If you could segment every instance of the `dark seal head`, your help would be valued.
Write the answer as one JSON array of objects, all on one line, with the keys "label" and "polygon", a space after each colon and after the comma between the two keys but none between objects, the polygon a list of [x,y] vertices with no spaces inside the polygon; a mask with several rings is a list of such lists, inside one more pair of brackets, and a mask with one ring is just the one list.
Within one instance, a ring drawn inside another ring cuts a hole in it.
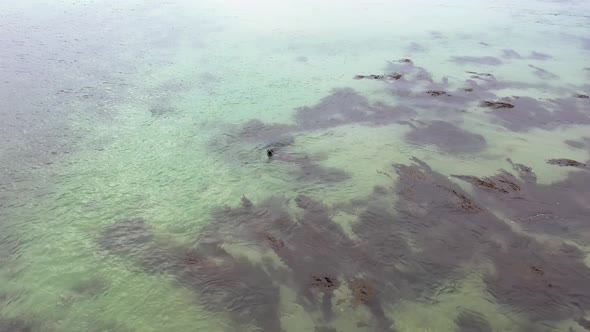
[{"label": "dark seal head", "polygon": [[274,150],[271,148],[272,149],[267,149],[267,155],[270,159],[273,155],[274,153]]}]

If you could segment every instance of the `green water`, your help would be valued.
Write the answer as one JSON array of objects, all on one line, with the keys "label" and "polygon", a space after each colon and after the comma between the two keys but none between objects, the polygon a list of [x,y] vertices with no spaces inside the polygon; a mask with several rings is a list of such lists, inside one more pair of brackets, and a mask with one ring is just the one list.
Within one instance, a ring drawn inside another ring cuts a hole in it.
[{"label": "green water", "polygon": [[[434,112],[437,103],[419,109],[415,119],[421,121],[444,119],[485,137],[487,146],[476,153],[448,153],[432,145],[410,144],[405,138],[412,127],[393,123],[376,126],[354,121],[334,127],[295,131],[290,153],[306,155],[318,165],[344,171],[349,177],[341,182],[296,178],[297,164],[268,162],[263,145],[273,142],[230,140],[248,120],[257,119],[265,123],[293,125],[297,108],[316,105],[336,88],[352,88],[373,102],[402,105],[405,100],[390,89],[395,82],[352,79],[355,75],[384,74],[389,61],[406,58],[427,69],[437,82],[446,76],[457,87],[470,76],[465,71],[488,72],[502,80],[538,85],[534,88],[507,87],[496,95],[550,98],[590,93],[590,40],[590,8],[584,1],[413,1],[185,1],[29,1],[0,3],[0,230],[0,331],[25,331],[25,324],[33,331],[250,331],[252,326],[235,326],[229,314],[206,308],[199,300],[199,291],[178,284],[173,273],[149,273],[131,258],[106,252],[98,244],[106,229],[118,220],[141,217],[153,230],[155,241],[165,247],[192,247],[204,227],[215,221],[213,212],[225,206],[237,207],[244,195],[256,205],[275,195],[293,199],[303,193],[333,208],[333,219],[354,239],[351,229],[356,215],[337,209],[338,204],[366,198],[376,185],[395,186],[394,163],[409,164],[413,155],[443,174],[489,175],[505,167],[507,156],[534,169],[542,185],[566,179],[571,170],[545,163],[550,157],[586,161],[590,153],[563,143],[590,135],[587,123],[517,131],[501,126],[474,104],[442,114]],[[457,314],[465,307],[483,314],[495,331],[521,331],[528,317],[488,297],[480,274],[473,272],[456,281],[454,292],[441,291],[428,301],[405,299],[383,308],[398,331],[455,331]],[[349,306],[350,291],[341,287],[333,300],[334,319],[326,323],[319,312],[308,312],[297,300],[297,290],[282,284],[280,290],[279,320],[284,331],[314,331],[319,326],[329,326],[338,331],[376,331],[371,312],[363,306]],[[574,320],[590,312],[583,306],[575,316],[548,322],[534,322],[531,331],[584,331]],[[226,251],[259,263],[263,256],[280,263],[275,254],[227,240]],[[527,233],[531,238],[574,244],[584,253],[589,253],[590,233],[586,227],[577,242],[554,235]],[[491,56],[501,60],[501,65],[463,64],[451,61],[453,56]],[[532,51],[552,56],[546,60],[502,58],[503,49],[513,49],[526,58]],[[530,63],[560,77],[552,78],[536,76]],[[519,224],[503,219],[518,232]]]}]

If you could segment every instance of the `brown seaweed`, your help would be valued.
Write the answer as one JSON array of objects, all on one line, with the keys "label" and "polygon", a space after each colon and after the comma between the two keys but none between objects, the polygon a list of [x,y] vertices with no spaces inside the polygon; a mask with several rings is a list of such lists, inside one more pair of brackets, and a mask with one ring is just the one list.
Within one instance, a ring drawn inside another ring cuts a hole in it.
[{"label": "brown seaweed", "polygon": [[553,58],[552,56],[542,53],[534,51],[533,51],[527,56],[523,56],[514,50],[510,49],[505,49],[503,50],[502,51],[502,57],[506,59],[517,59],[521,60],[523,59],[540,60],[542,61],[547,60]]},{"label": "brown seaweed", "polygon": [[374,75],[355,75],[353,78],[356,80],[366,79],[375,80],[400,80],[403,76],[402,74],[394,73],[390,73],[392,74]]},{"label": "brown seaweed", "polygon": [[[532,128],[537,128],[552,129],[560,126],[573,125],[590,124],[590,115],[585,111],[584,100],[571,97],[567,98],[560,98],[548,100],[539,100],[528,97],[515,97],[497,102],[483,102],[482,106],[494,109],[489,113],[494,117],[493,121],[513,131],[526,131]],[[496,111],[497,109],[506,108],[511,108],[511,111]]]},{"label": "brown seaweed", "polygon": [[422,53],[427,51],[427,48],[424,46],[420,44],[415,42],[411,42],[406,48],[407,51],[411,53]]},{"label": "brown seaweed", "polygon": [[503,171],[501,173],[493,177],[485,178],[480,178],[475,176],[455,175],[450,175],[453,177],[472,184],[486,189],[493,190],[499,192],[503,194],[515,193],[521,190],[520,186],[516,183],[517,181],[510,173]]},{"label": "brown seaweed", "polygon": [[510,49],[505,49],[503,50],[502,51],[502,57],[506,59],[523,59],[523,58],[519,53],[514,50]]},{"label": "brown seaweed", "polygon": [[72,292],[73,291],[78,294],[85,295],[93,297],[100,295],[106,292],[110,287],[110,283],[107,279],[99,277],[93,277],[93,278],[81,280],[76,283],[72,288]]},{"label": "brown seaweed", "polygon": [[[536,177],[530,167],[525,168],[521,166],[516,168],[521,174],[522,181],[504,170],[493,176],[485,177],[481,180],[491,183],[493,187],[480,185],[478,181],[470,181],[477,190],[476,195],[477,199],[486,201],[486,206],[497,209],[511,219],[517,222],[527,230],[552,234],[556,233],[567,238],[572,238],[586,243],[587,237],[583,234],[589,234],[590,228],[584,217],[590,214],[590,173],[582,170],[570,172],[565,180],[550,184],[540,184],[536,182]],[[493,189],[501,187],[505,191]]]},{"label": "brown seaweed", "polygon": [[337,332],[339,331],[335,328],[322,326],[323,327],[315,327],[315,332]]},{"label": "brown seaweed", "polygon": [[520,177],[526,182],[536,182],[537,180],[537,176],[531,167],[518,163],[514,163],[510,158],[506,158],[506,161],[511,165],[514,170],[518,172]]},{"label": "brown seaweed", "polygon": [[532,51],[528,58],[530,59],[537,60],[548,60],[553,58],[553,56],[546,54],[540,52]]},{"label": "brown seaweed", "polygon": [[570,146],[577,149],[585,149],[589,151],[590,151],[590,137],[582,137],[581,139],[577,141],[575,140],[566,140],[565,143]]},{"label": "brown seaweed", "polygon": [[588,165],[584,163],[576,161],[575,160],[562,158],[563,159],[551,159],[547,160],[547,164],[555,165],[563,167],[573,167],[585,169],[588,168]]},{"label": "brown seaweed", "polygon": [[118,222],[107,229],[99,241],[101,247],[111,253],[132,258],[146,271],[152,273],[167,273],[173,275],[180,285],[199,293],[199,303],[209,310],[217,312],[227,312],[237,326],[255,325],[265,331],[281,331],[278,312],[279,292],[273,282],[261,267],[252,264],[245,259],[236,259],[219,247],[217,243],[210,241],[201,241],[196,247],[183,253],[179,250],[159,246],[153,239],[152,235],[142,219],[132,219]]},{"label": "brown seaweed", "polygon": [[175,108],[169,107],[158,106],[156,107],[150,108],[149,111],[150,112],[152,117],[159,118],[167,117],[177,112]]},{"label": "brown seaweed", "polygon": [[436,146],[441,151],[449,153],[474,153],[479,152],[485,149],[487,145],[485,139],[482,135],[473,133],[459,127],[451,123],[443,121],[432,121],[426,127],[415,128],[406,135],[406,140],[414,144],[422,145],[427,144]]},{"label": "brown seaweed", "polygon": [[452,62],[463,65],[482,65],[497,66],[503,63],[500,59],[492,56],[454,56],[450,58],[451,63]]},{"label": "brown seaweed", "polygon": [[559,76],[544,69],[537,66],[536,66],[529,64],[528,66],[533,69],[534,69],[534,74],[540,78],[544,80],[552,80],[559,79]]},{"label": "brown seaweed", "polygon": [[436,97],[444,95],[445,96],[450,96],[447,92],[443,91],[430,90],[425,92],[431,96]]},{"label": "brown seaweed", "polygon": [[493,330],[492,326],[483,314],[470,310],[465,310],[461,311],[459,315],[455,319],[455,323],[457,327],[457,332],[492,332]]},{"label": "brown seaweed", "polygon": [[0,332],[30,332],[34,331],[33,326],[29,323],[23,319],[19,318],[0,318]]},{"label": "brown seaweed", "polygon": [[379,103],[371,104],[366,97],[362,96],[352,89],[338,89],[333,91],[331,95],[324,97],[316,106],[298,108],[294,116],[296,122],[301,130],[310,130],[335,127],[352,123],[364,123],[370,125],[381,125],[390,124],[403,119],[409,119],[418,114],[411,109],[403,106],[390,106]]},{"label": "brown seaweed", "polygon": [[587,319],[583,317],[581,317],[577,319],[574,321],[583,328],[589,331],[590,331],[590,320]]},{"label": "brown seaweed", "polygon": [[583,253],[573,247],[564,245],[560,248],[551,249],[528,237],[513,235],[506,248],[490,252],[495,264],[495,272],[491,272],[484,277],[489,292],[501,303],[515,307],[517,311],[527,315],[532,321],[543,320],[559,320],[577,316],[581,308],[587,308],[590,304],[590,289],[586,288],[587,281],[590,276],[590,270],[583,262]]},{"label": "brown seaweed", "polygon": [[497,109],[514,108],[514,105],[510,103],[506,102],[490,101],[482,101],[480,105],[483,107],[491,108],[493,109]]}]

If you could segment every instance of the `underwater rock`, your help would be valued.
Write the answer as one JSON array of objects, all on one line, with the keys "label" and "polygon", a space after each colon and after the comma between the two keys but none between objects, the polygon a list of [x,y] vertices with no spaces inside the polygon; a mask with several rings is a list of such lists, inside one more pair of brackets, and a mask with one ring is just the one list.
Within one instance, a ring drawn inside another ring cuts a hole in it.
[{"label": "underwater rock", "polygon": [[441,151],[449,153],[476,153],[485,149],[487,145],[485,138],[481,135],[469,132],[451,123],[443,121],[433,121],[424,127],[415,128],[406,135],[406,140],[411,143],[419,145],[427,144],[436,146]]},{"label": "underwater rock", "polygon": [[562,158],[564,159],[551,159],[547,160],[547,164],[555,165],[563,167],[575,167],[585,169],[588,167],[585,163],[582,163],[574,160],[568,159]]},{"label": "underwater rock", "polygon": [[493,330],[492,326],[483,314],[470,310],[463,310],[455,319],[455,323],[457,327],[457,332],[492,332]]},{"label": "underwater rock", "polygon": [[497,66],[503,63],[501,60],[495,57],[489,56],[454,56],[449,60],[452,62],[463,65],[471,65],[475,64],[480,65],[484,65]]}]

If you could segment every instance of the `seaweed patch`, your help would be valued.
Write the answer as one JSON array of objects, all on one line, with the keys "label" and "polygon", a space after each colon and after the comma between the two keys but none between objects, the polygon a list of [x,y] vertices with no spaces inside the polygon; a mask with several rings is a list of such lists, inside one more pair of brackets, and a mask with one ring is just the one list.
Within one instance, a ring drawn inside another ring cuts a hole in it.
[{"label": "seaweed patch", "polygon": [[465,65],[474,65],[472,64],[482,65],[497,66],[502,64],[501,60],[495,57],[491,56],[454,56],[449,60],[458,64]]},{"label": "seaweed patch", "polygon": [[457,327],[457,332],[492,332],[493,330],[492,326],[483,314],[470,310],[462,310],[459,315],[455,319],[455,323]]},{"label": "seaweed patch", "polygon": [[514,105],[508,102],[492,101],[482,101],[481,104],[482,107],[490,108],[495,109],[507,109],[514,108]]},{"label": "seaweed patch", "polygon": [[528,66],[533,69],[534,69],[534,74],[540,78],[546,80],[552,80],[559,79],[559,76],[544,69],[537,66],[536,66],[529,64]]},{"label": "seaweed patch", "polygon": [[563,167],[573,167],[585,169],[589,166],[587,164],[570,159],[567,159],[563,158],[561,159],[551,159],[547,160],[547,164],[555,165]]},{"label": "seaweed patch", "polygon": [[474,153],[479,152],[485,149],[487,145],[485,138],[481,135],[470,132],[451,123],[443,121],[433,121],[422,127],[415,128],[406,135],[406,140],[411,143],[421,145],[425,144],[434,145],[443,152],[452,153]]}]

